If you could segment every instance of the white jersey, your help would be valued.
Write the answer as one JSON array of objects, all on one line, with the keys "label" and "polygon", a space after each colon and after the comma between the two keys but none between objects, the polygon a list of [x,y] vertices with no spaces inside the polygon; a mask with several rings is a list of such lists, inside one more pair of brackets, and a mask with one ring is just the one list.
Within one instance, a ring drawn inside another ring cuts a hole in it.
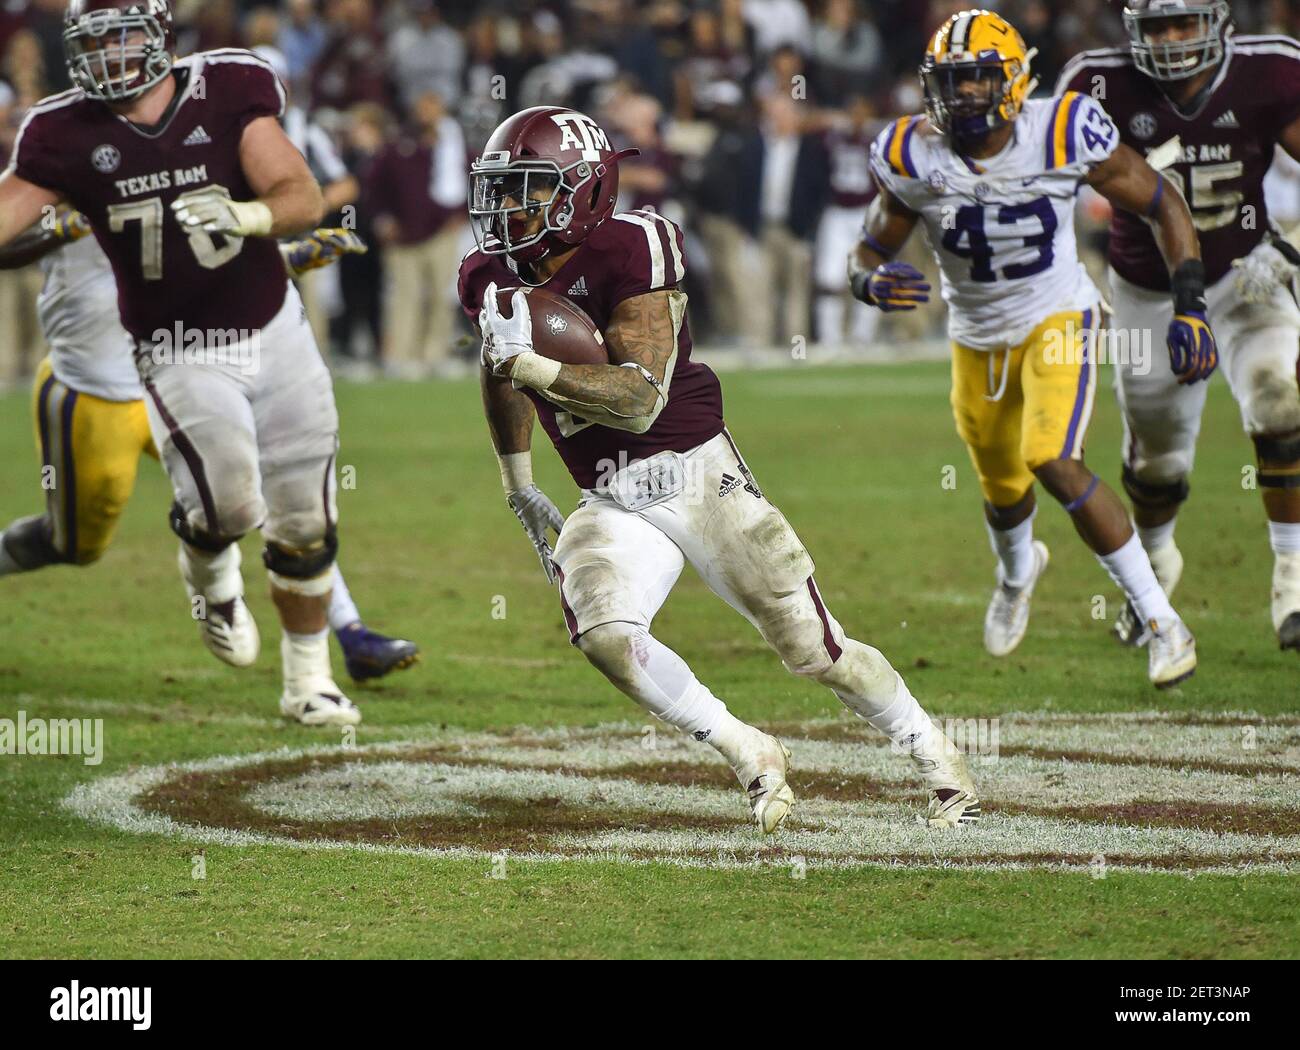
[{"label": "white jersey", "polygon": [[50,351],[52,371],[59,382],[79,392],[111,401],[142,400],[144,393],[132,358],[131,341],[119,322],[117,285],[109,262],[93,236],[86,236],[49,254],[40,263],[46,279],[37,302],[39,322]]},{"label": "white jersey", "polygon": [[949,336],[954,342],[978,350],[997,350],[1017,345],[1050,314],[1094,307],[1101,297],[1078,257],[1074,223],[1075,195],[1094,166],[1108,158],[1120,144],[1117,129],[1098,102],[1072,91],[1058,98],[1027,101],[1013,127],[1012,139],[998,155],[976,161],[960,156],[922,117],[904,117],[887,127],[872,146],[872,169],[887,190],[922,217],[927,240],[940,266],[941,295],[949,309]]}]

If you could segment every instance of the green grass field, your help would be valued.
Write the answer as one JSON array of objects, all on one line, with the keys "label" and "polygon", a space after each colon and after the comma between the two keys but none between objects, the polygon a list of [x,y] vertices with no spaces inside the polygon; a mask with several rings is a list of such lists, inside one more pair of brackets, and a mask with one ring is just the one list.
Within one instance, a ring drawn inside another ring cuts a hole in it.
[{"label": "green grass field", "polygon": [[[1118,820],[1163,857],[1156,870],[1089,865],[1092,847],[1063,867],[965,862],[961,854],[919,866],[804,864],[746,826],[740,790],[698,802],[714,837],[694,853],[694,867],[614,850],[572,860],[527,860],[528,822],[560,827],[569,781],[447,822],[470,847],[451,854],[139,832],[86,819],[63,802],[79,786],[171,762],[340,744],[337,732],[319,732],[280,722],[274,621],[253,537],[243,544],[251,605],[262,626],[264,653],[254,670],[226,669],[208,656],[194,636],[165,522],[170,495],[160,469],[148,461],[114,547],[99,565],[0,580],[0,717],[102,718],[106,735],[103,765],[89,767],[76,757],[0,756],[0,955],[9,957],[273,957],[458,956],[1290,957],[1300,955],[1299,663],[1278,651],[1267,616],[1271,561],[1258,493],[1242,488],[1243,468],[1253,462],[1226,386],[1216,378],[1179,539],[1189,565],[1178,598],[1202,654],[1200,672],[1186,686],[1160,695],[1145,682],[1145,655],[1118,648],[1107,635],[1116,593],[1063,514],[1044,505],[1036,527],[1054,553],[1022,648],[1004,662],[981,650],[982,610],[993,578],[979,493],[947,408],[947,367],[936,363],[724,375],[728,423],[764,489],[785,510],[818,563],[818,582],[830,608],[853,635],[883,649],[934,716],[991,718],[1024,712],[1044,735],[1035,757],[1011,749],[988,771],[1032,816],[1000,815],[998,790],[989,791],[984,827],[959,842],[973,859],[986,852],[978,836],[1009,843],[1032,819],[1036,782],[1049,792],[1069,835],[1082,826],[1101,843]],[[371,625],[418,640],[425,659],[415,669],[351,693],[366,714],[357,745],[411,740],[433,748],[489,731],[513,746],[535,730],[621,724],[634,742],[646,717],[595,674],[569,645],[557,603],[502,496],[473,383],[343,386],[341,467],[352,468],[356,486],[341,492],[341,563]],[[787,675],[750,628],[687,572],[657,621],[656,633],[690,662],[701,678],[747,720],[780,726],[847,724],[835,696]],[[0,399],[0,523],[39,507],[25,394]],[[921,797],[838,799],[844,821],[870,818],[861,855],[890,850]],[[385,846],[438,843],[441,823],[432,816],[381,808],[364,833]],[[238,814],[247,785],[231,787],[231,773],[197,775],[166,804]],[[1108,389],[1099,389],[1089,461],[1109,483],[1118,483],[1119,417]],[[1045,716],[1110,728],[1102,745],[1093,738],[1094,759],[1055,750]],[[538,480],[564,508],[575,491],[550,448],[537,450]],[[360,795],[433,790],[398,773],[342,787]],[[1174,793],[1159,807],[1121,796],[1127,776]],[[1242,838],[1251,862],[1200,865],[1199,859]],[[1072,798],[1109,799],[1129,808],[1070,811]],[[1100,717],[1124,712],[1168,712],[1130,726]],[[1159,769],[1143,765],[1144,747],[1172,755]],[[1112,748],[1118,763],[1097,765],[1096,748]],[[295,803],[292,783],[267,812]],[[956,488],[943,486],[946,467],[955,467]]]}]

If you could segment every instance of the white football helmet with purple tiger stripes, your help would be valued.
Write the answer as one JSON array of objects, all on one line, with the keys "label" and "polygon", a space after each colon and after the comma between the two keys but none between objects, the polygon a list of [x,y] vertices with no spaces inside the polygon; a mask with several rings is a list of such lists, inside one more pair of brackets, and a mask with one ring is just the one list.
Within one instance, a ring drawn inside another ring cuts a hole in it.
[{"label": "white football helmet with purple tiger stripes", "polygon": [[[1131,52],[1137,69],[1156,80],[1173,81],[1186,79],[1218,64],[1223,58],[1230,13],[1227,0],[1129,0],[1123,12],[1124,23],[1129,36]],[[1150,36],[1163,21],[1186,18],[1197,19],[1197,33],[1186,39],[1154,41]]]}]

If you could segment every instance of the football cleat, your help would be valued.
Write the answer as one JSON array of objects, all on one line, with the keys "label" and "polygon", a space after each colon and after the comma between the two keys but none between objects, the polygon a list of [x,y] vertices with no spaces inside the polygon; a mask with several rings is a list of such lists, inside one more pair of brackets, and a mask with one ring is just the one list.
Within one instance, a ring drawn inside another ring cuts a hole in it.
[{"label": "football cleat", "polygon": [[1048,564],[1050,557],[1048,549],[1042,541],[1035,540],[1032,545],[1035,558],[1035,569],[1027,584],[1018,588],[1012,588],[1001,582],[996,586],[986,613],[984,628],[984,646],[991,655],[999,657],[1008,655],[1019,645],[1026,633],[1030,609],[1030,600],[1035,586]]},{"label": "football cleat", "polygon": [[[1148,555],[1155,575],[1166,595],[1171,597],[1181,577],[1184,566],[1184,559],[1176,545],[1172,542]],[[1142,623],[1131,603],[1127,601],[1112,626],[1112,634],[1122,645],[1136,647],[1147,645],[1150,635],[1147,626]]]},{"label": "football cleat", "polygon": [[981,818],[981,805],[963,757],[939,727],[932,725],[929,733],[913,743],[908,753],[930,795],[925,821],[930,827],[951,828],[974,825]]},{"label": "football cleat", "polygon": [[1300,553],[1281,553],[1275,555],[1275,564],[1273,577],[1271,610],[1273,623],[1282,649],[1300,650]]},{"label": "football cleat", "polygon": [[[256,623],[241,595],[221,603],[205,603],[205,615],[197,620],[202,640],[209,651],[223,662],[235,667],[246,667],[254,664],[260,652],[260,638]],[[191,589],[191,599],[196,596]]]},{"label": "football cleat", "polygon": [[1148,678],[1158,689],[1168,688],[1190,678],[1196,670],[1197,660],[1195,640],[1191,632],[1180,619],[1162,630],[1157,630],[1154,620],[1149,626],[1147,647],[1149,661]]},{"label": "football cleat", "polygon": [[753,728],[751,734],[732,761],[732,766],[741,785],[745,788],[756,823],[764,835],[776,832],[788,815],[794,803],[794,795],[787,782],[790,753],[780,741]]},{"label": "football cleat", "polygon": [[281,714],[307,726],[342,725],[355,725],[361,722],[361,713],[329,677],[319,677],[299,682],[286,683],[280,702]]},{"label": "football cleat", "polygon": [[356,682],[383,677],[393,671],[409,668],[419,660],[419,649],[415,643],[403,639],[391,638],[370,630],[359,622],[335,633],[344,655],[347,673]]}]

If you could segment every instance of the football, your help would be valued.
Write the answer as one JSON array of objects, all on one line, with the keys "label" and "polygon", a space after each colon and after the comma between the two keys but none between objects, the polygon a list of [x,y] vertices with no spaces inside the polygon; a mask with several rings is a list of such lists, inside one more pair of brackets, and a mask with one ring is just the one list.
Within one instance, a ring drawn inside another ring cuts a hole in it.
[{"label": "football", "polygon": [[[565,364],[608,364],[609,358],[602,334],[588,315],[568,299],[542,288],[526,288],[532,320],[533,350],[544,357]],[[509,316],[512,310],[511,299],[518,288],[498,289],[498,304],[503,315]]]}]

